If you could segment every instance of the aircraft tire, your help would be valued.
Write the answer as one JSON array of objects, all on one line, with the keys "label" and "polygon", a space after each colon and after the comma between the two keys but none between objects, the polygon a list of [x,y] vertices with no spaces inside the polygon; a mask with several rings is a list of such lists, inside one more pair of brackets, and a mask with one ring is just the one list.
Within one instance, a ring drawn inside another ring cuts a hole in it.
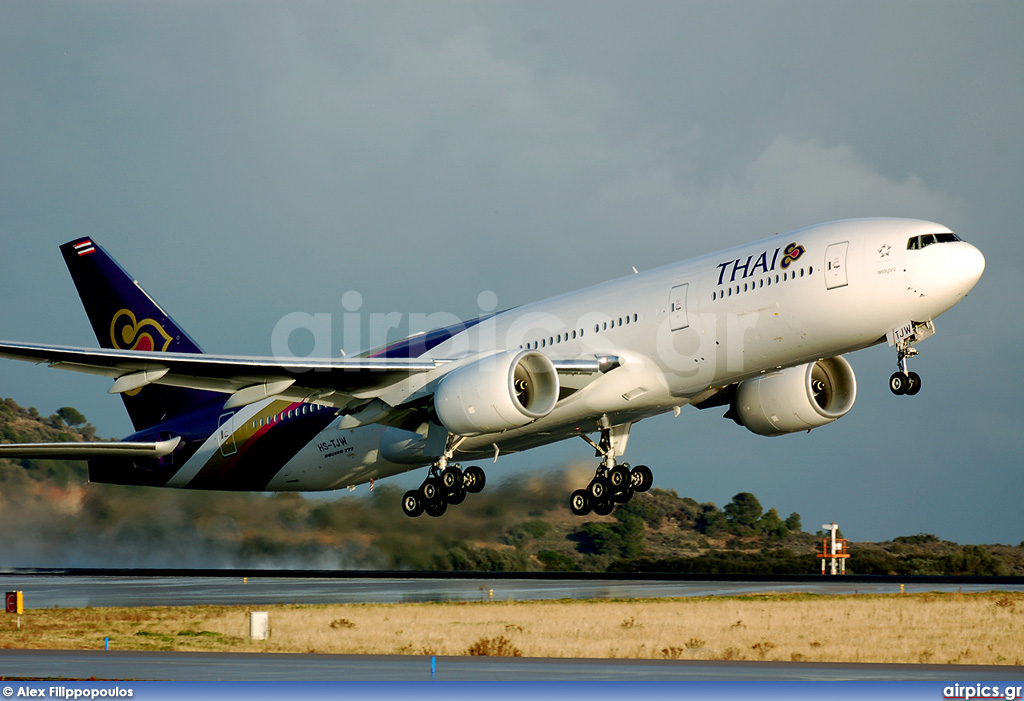
[{"label": "aircraft tire", "polygon": [[447,511],[447,503],[443,500],[437,500],[439,501],[428,502],[424,508],[426,514],[432,517],[440,517]]},{"label": "aircraft tire", "polygon": [[624,504],[629,502],[633,496],[635,490],[631,487],[627,487],[626,489],[613,494],[611,500],[612,503]]},{"label": "aircraft tire", "polygon": [[579,516],[588,515],[591,511],[591,504],[589,495],[587,490],[580,489],[574,491],[570,496],[570,509],[573,514]]},{"label": "aircraft tire", "polygon": [[614,466],[608,473],[607,478],[612,490],[619,490],[628,486],[630,473],[629,468],[625,465],[620,464]]},{"label": "aircraft tire", "polygon": [[462,503],[465,499],[467,494],[467,489],[461,488],[456,491],[446,494],[445,501],[451,505],[457,505]]},{"label": "aircraft tire", "polygon": [[911,396],[916,395],[920,390],[922,385],[922,381],[919,375],[915,372],[908,372],[908,382],[906,390],[906,395]]},{"label": "aircraft tire", "polygon": [[587,490],[590,498],[594,505],[606,499],[610,491],[610,487],[607,479],[603,477],[595,477],[593,481],[589,484]]},{"label": "aircraft tire", "polygon": [[598,515],[605,516],[611,514],[615,507],[615,503],[611,500],[607,500],[603,501],[599,501],[593,505],[593,512]]},{"label": "aircraft tire", "polygon": [[440,478],[442,486],[446,493],[451,493],[459,490],[463,486],[464,480],[464,474],[457,466],[449,466],[441,473]]},{"label": "aircraft tire", "polygon": [[901,372],[895,372],[890,376],[889,383],[890,391],[895,395],[900,396],[907,393],[908,377]]},{"label": "aircraft tire", "polygon": [[486,476],[484,471],[479,466],[468,466],[463,474],[465,490],[471,493],[479,493],[484,488],[486,481]]},{"label": "aircraft tire", "polygon": [[630,482],[633,489],[638,492],[647,492],[653,485],[653,474],[650,468],[645,465],[638,465],[632,469]]},{"label": "aircraft tire", "polygon": [[403,495],[402,504],[403,512],[410,517],[418,517],[424,512],[424,502],[421,493],[417,490],[410,490]]},{"label": "aircraft tire", "polygon": [[429,504],[434,502],[443,501],[442,497],[443,493],[442,486],[439,479],[431,477],[425,480],[421,486],[420,491],[425,502]]}]

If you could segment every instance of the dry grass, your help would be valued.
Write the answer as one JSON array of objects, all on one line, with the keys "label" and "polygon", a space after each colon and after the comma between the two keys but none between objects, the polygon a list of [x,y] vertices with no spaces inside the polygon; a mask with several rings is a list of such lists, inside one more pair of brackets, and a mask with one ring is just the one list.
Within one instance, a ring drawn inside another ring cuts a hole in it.
[{"label": "dry grass", "polygon": [[23,617],[23,629],[16,630],[13,615],[0,620],[0,648],[102,648],[104,636],[110,636],[112,649],[139,649],[449,655],[479,654],[598,658],[725,659],[901,663],[1024,664],[1024,593],[957,594],[932,594],[835,596],[774,595],[623,601],[578,601],[422,604],[418,603],[264,607],[270,612],[271,634],[269,641],[249,641],[247,607],[174,607],[29,610]]}]

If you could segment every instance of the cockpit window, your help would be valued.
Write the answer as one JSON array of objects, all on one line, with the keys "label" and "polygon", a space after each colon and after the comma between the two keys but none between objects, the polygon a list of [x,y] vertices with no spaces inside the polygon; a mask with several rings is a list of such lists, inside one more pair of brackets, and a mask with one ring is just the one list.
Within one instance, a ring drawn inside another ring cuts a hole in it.
[{"label": "cockpit window", "polygon": [[942,243],[962,241],[956,234],[948,232],[943,233],[929,234],[913,237],[908,240],[907,250],[918,250],[935,243]]}]

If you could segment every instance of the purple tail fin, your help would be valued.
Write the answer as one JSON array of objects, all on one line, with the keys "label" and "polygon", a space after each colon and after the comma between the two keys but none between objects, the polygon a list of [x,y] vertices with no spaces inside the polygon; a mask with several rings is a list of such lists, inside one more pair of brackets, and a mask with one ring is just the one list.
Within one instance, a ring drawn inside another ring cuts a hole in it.
[{"label": "purple tail fin", "polygon": [[[195,353],[203,353],[199,347],[114,259],[90,238],[80,238],[64,244],[60,248],[101,347],[114,349]],[[218,396],[212,392],[155,385],[150,385],[141,389],[121,394],[135,430],[142,430],[185,412]]]}]

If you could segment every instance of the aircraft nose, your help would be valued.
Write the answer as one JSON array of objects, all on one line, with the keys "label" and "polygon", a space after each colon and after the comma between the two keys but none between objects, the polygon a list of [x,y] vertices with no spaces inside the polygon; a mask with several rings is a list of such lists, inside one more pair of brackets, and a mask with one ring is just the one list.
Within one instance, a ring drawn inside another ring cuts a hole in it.
[{"label": "aircraft nose", "polygon": [[967,244],[959,255],[957,266],[963,284],[965,293],[974,287],[984,272],[986,262],[984,256],[981,251],[971,244]]}]

